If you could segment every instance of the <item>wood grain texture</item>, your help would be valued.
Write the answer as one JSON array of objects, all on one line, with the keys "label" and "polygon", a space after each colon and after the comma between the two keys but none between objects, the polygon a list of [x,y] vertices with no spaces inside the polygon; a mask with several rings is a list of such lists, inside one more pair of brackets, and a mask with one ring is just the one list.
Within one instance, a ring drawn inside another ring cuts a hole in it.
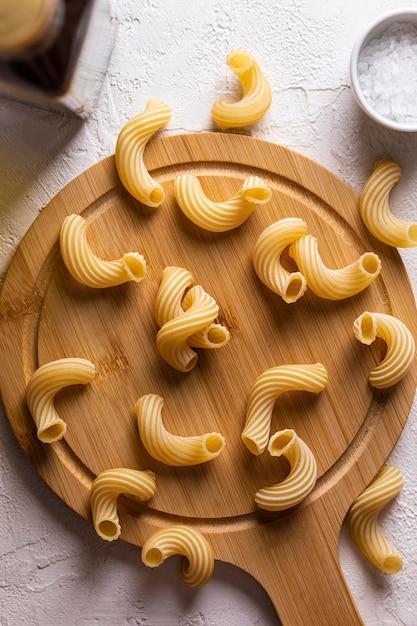
[{"label": "wood grain texture", "polygon": [[[284,625],[318,624],[358,624],[362,623],[345,582],[338,558],[339,532],[347,511],[354,498],[367,486],[388,457],[404,427],[415,393],[417,373],[415,363],[403,381],[385,392],[373,390],[367,382],[368,373],[384,355],[383,343],[363,347],[352,335],[353,321],[366,309],[390,313],[400,318],[417,337],[415,301],[398,251],[379,243],[367,232],[359,217],[359,198],[349,186],[317,164],[281,146],[235,134],[203,133],[159,138],[149,143],[144,157],[149,171],[165,187],[166,199],[159,209],[147,209],[127,194],[117,177],[113,156],[92,167],[64,188],[41,213],[20,245],[8,271],[0,301],[2,369],[0,376],[2,397],[12,429],[37,471],[60,497],[79,514],[89,519],[89,489],[96,474],[115,465],[155,471],[157,479],[157,495],[145,505],[123,496],[119,499],[123,539],[140,546],[155,529],[171,523],[188,523],[202,531],[213,546],[216,558],[234,563],[252,574],[267,590]],[[252,498],[257,489],[280,481],[288,470],[284,459],[250,455],[240,440],[251,383],[264,370],[279,364],[322,361],[329,373],[329,386],[320,395],[291,392],[280,397],[273,412],[272,431],[292,427],[316,454],[320,479],[309,498],[294,510],[281,513],[259,512]],[[289,306],[258,281],[251,260],[255,238],[272,222],[291,215],[306,220],[309,232],[318,238],[321,257],[331,268],[348,264],[369,249],[382,259],[382,274],[360,295],[338,302],[323,301],[308,291],[301,300]],[[154,302],[162,271],[167,264],[186,267],[220,306],[219,320],[231,330],[230,344],[216,351],[200,351],[197,366],[187,375],[175,371],[162,361],[155,348]],[[187,171],[199,176],[206,194],[216,201],[229,198],[249,174],[263,177],[273,190],[271,203],[259,207],[241,227],[227,233],[207,233],[188,221],[176,204],[173,190],[176,176]],[[89,221],[88,241],[97,255],[110,260],[135,249],[145,255],[149,269],[143,281],[100,291],[77,284],[64,267],[59,250],[59,231],[66,214],[79,213]],[[226,438],[227,448],[216,460],[198,467],[172,468],[152,459],[139,441],[134,410],[136,399],[145,393],[156,393],[165,398],[164,424],[173,433],[187,435],[219,430]],[[55,358],[80,356],[94,361],[99,374],[90,385],[64,389],[56,398],[56,407],[68,425],[66,439],[51,445],[40,444],[25,402],[26,383],[36,367]]]}]

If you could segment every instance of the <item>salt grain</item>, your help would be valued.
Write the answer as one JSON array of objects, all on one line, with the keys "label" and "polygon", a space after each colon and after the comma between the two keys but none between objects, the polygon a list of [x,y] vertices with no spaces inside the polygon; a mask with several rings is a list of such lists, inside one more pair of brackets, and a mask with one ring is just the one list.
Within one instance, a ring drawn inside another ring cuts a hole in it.
[{"label": "salt grain", "polygon": [[358,78],[363,95],[373,109],[381,115],[396,122],[413,124],[417,123],[417,28],[411,24],[395,22],[383,34],[381,38],[371,40],[361,53],[358,64]]}]

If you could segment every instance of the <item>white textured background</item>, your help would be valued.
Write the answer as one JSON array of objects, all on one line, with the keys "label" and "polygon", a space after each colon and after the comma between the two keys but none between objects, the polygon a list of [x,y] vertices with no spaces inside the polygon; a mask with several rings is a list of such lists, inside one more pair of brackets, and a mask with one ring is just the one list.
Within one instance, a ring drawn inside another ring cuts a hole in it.
[{"label": "white textured background", "polygon": [[[224,63],[227,52],[242,45],[253,53],[271,82],[274,98],[272,107],[263,120],[247,132],[295,150],[321,163],[359,192],[378,158],[395,159],[403,168],[403,177],[392,195],[391,208],[402,219],[417,219],[417,132],[414,136],[381,129],[363,116],[352,98],[348,70],[350,50],[359,31],[379,14],[402,4],[393,0],[239,0],[119,0],[114,3],[114,18],[119,24],[115,47],[96,112],[86,122],[0,99],[0,278],[4,275],[14,251],[41,208],[69,181],[99,160],[113,153],[119,129],[130,117],[142,110],[147,99],[158,95],[170,104],[174,112],[165,134],[173,134],[212,129],[210,106],[218,97],[236,89],[236,80]],[[229,565],[217,562],[213,579],[200,591],[190,591],[179,579],[177,559],[168,560],[159,570],[151,571],[141,565],[139,550],[122,542],[107,545],[97,537],[92,527],[58,499],[37,475],[19,448],[1,410],[0,425],[0,626],[120,626],[227,626],[272,625],[280,624],[267,595],[251,577]],[[417,626],[417,561],[415,552],[417,535],[417,403],[390,461],[401,468],[405,481],[404,491],[382,516],[383,528],[404,559],[404,569],[395,576],[384,575],[367,563],[355,549],[345,528],[342,533],[340,554],[347,580],[367,626],[390,625]],[[401,253],[417,294],[417,251]]]}]

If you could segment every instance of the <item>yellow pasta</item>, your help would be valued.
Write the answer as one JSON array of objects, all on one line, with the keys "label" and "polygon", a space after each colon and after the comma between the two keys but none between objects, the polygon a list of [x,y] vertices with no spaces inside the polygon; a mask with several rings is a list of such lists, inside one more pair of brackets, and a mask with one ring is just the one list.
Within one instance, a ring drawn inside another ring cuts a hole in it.
[{"label": "yellow pasta", "polygon": [[67,424],[58,414],[54,405],[55,395],[62,389],[70,385],[83,384],[90,382],[94,379],[96,372],[94,364],[89,360],[82,358],[64,358],[46,363],[35,371],[28,382],[26,398],[29,409],[37,427],[37,436],[43,443],[53,443],[63,438],[67,428]]},{"label": "yellow pasta", "polygon": [[162,415],[164,400],[159,395],[149,394],[138,399],[135,406],[138,428],[141,440],[148,453],[154,458],[168,465],[175,466],[191,466],[207,462],[217,457],[222,451],[225,445],[224,437],[220,433],[211,432],[198,436],[178,436],[167,431],[163,424]]},{"label": "yellow pasta", "polygon": [[226,98],[221,98],[214,103],[211,111],[214,122],[223,130],[250,125],[260,120],[265,114],[271,105],[272,97],[270,85],[255,59],[248,51],[239,48],[230,52],[227,57],[227,64],[239,79],[243,92],[240,101],[232,102]]},{"label": "yellow pasta", "polygon": [[173,266],[168,266],[163,270],[160,285],[156,296],[155,305],[155,320],[159,327],[162,327],[165,323],[183,313],[182,302],[186,290],[190,288],[194,281],[192,274],[185,268]]},{"label": "yellow pasta", "polygon": [[362,343],[368,345],[372,344],[377,338],[381,338],[386,344],[386,353],[379,365],[372,369],[369,375],[369,381],[372,386],[382,389],[395,385],[403,378],[414,361],[415,351],[415,340],[410,331],[402,321],[388,314],[364,311],[354,322],[353,329],[354,336]]},{"label": "yellow pasta", "polygon": [[150,470],[136,470],[122,467],[105,470],[96,477],[91,486],[90,495],[91,512],[94,526],[97,533],[101,538],[107,541],[115,540],[122,534],[117,509],[117,502],[120,494],[130,495],[141,501],[146,501],[153,497],[156,491],[155,474]]},{"label": "yellow pasta", "polygon": [[379,240],[390,246],[404,248],[411,248],[417,246],[417,223],[409,222],[398,219],[391,211],[389,204],[389,196],[393,187],[397,185],[401,177],[401,169],[397,163],[385,160],[377,162],[373,171],[363,189],[360,200],[360,214],[365,225],[372,234]]},{"label": "yellow pasta", "polygon": [[88,224],[82,216],[76,214],[67,216],[62,225],[60,235],[60,248],[64,263],[71,275],[80,283],[95,288],[105,288],[119,285],[129,281],[139,282],[146,276],[146,262],[142,254],[135,252],[127,252],[120,259],[108,261],[100,258],[94,254],[89,245],[87,238]]},{"label": "yellow pasta", "polygon": [[182,578],[185,584],[193,588],[200,588],[209,581],[214,571],[214,557],[211,547],[203,535],[193,528],[185,525],[177,525],[158,530],[145,541],[142,550],[142,562],[150,568],[158,567],[169,557],[175,555],[181,555],[185,557],[182,567]]},{"label": "yellow pasta", "polygon": [[350,297],[362,291],[376,279],[381,270],[381,262],[378,256],[372,252],[367,252],[363,254],[355,261],[349,265],[342,268],[334,269],[325,266],[319,254],[317,239],[310,235],[306,235],[293,242],[289,249],[289,254],[296,262],[299,269],[306,279],[308,288],[321,298],[332,300],[338,300]]},{"label": "yellow pasta", "polygon": [[251,176],[246,179],[237,193],[228,200],[216,202],[208,198],[204,192],[198,178],[190,174],[185,174],[178,177],[175,182],[175,197],[180,208],[191,221],[203,229],[213,232],[224,232],[240,226],[250,215],[258,205],[264,204],[271,199],[271,190],[259,177]]},{"label": "yellow pasta", "polygon": [[286,303],[292,303],[298,300],[304,293],[307,287],[307,281],[300,271],[288,272],[281,264],[281,256],[285,249],[297,239],[305,235],[307,227],[306,223],[300,218],[289,217],[280,220],[272,224],[261,233],[256,242],[253,253],[254,268],[259,279],[273,292],[279,294]]},{"label": "yellow pasta", "polygon": [[348,526],[355,543],[367,559],[376,567],[386,573],[391,574],[396,573],[402,569],[402,558],[394,551],[381,529],[379,523],[379,515],[382,509],[402,490],[403,480],[401,472],[398,468],[390,466],[384,466],[372,482],[354,502],[348,513],[347,520]]},{"label": "yellow pasta", "polygon": [[151,207],[157,207],[163,202],[165,195],[164,188],[149,174],[144,161],[144,153],[148,142],[152,136],[166,125],[171,116],[171,108],[161,99],[153,98],[147,102],[144,111],[137,115],[127,122],[118,135],[115,152],[115,161],[118,174],[123,185],[130,194],[142,203]]},{"label": "yellow pasta", "polygon": [[284,392],[295,390],[319,393],[326,387],[328,380],[327,369],[320,363],[313,364],[298,364],[278,366],[265,370],[256,380],[251,390],[246,411],[246,421],[241,436],[243,442],[250,452],[259,456],[267,446],[270,433],[272,414],[276,400]]},{"label": "yellow pasta", "polygon": [[303,440],[298,437],[294,430],[286,429],[275,433],[271,439],[267,448],[272,456],[282,456],[288,460],[290,467],[289,475],[280,483],[258,490],[255,495],[255,502],[260,508],[270,511],[279,511],[294,507],[305,499],[313,489],[317,480],[317,465],[313,453]]}]

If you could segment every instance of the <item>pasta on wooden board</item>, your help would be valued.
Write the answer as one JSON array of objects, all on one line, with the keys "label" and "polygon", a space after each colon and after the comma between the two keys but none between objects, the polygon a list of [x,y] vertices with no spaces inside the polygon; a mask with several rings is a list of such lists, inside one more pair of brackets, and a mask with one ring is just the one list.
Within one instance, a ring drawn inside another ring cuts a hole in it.
[{"label": "pasta on wooden board", "polygon": [[74,279],[83,284],[95,288],[105,288],[119,285],[129,281],[139,282],[146,276],[146,260],[140,252],[127,252],[121,258],[109,261],[99,258],[91,249],[87,238],[88,224],[82,216],[76,214],[67,216],[62,225],[60,233],[60,249],[64,264]]},{"label": "pasta on wooden board", "polygon": [[94,379],[96,372],[94,364],[86,358],[64,358],[49,362],[41,366],[33,373],[27,385],[26,395],[28,407],[37,427],[37,436],[43,443],[53,443],[63,438],[67,428],[67,424],[58,414],[54,405],[54,400],[57,393],[65,387],[72,385],[89,383]]}]

